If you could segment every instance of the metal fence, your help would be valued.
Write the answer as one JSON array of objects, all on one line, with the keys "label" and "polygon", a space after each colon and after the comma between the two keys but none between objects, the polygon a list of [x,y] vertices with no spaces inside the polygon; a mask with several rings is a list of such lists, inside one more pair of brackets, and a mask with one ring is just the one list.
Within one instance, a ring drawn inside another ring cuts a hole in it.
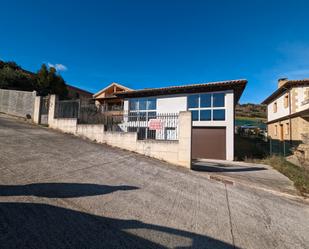
[{"label": "metal fence", "polygon": [[78,100],[64,100],[60,101],[57,101],[56,103],[56,107],[55,118],[78,118],[79,116],[79,109],[80,101]]},{"label": "metal fence", "polygon": [[163,140],[178,140],[179,119],[179,115],[176,113],[166,113],[162,114],[154,112],[131,112],[124,115],[124,127],[127,132],[137,132],[138,138],[140,140],[148,139]]},{"label": "metal fence", "polygon": [[129,132],[137,132],[137,136],[139,140],[151,139],[160,140],[178,140],[179,127],[178,125],[179,117],[178,113],[166,113],[162,114],[154,112],[133,112],[118,114],[112,114],[111,112],[107,111],[105,107],[100,105],[96,105],[94,99],[84,99],[80,100],[69,100],[57,101],[55,118],[77,118],[79,124],[103,124],[106,131]]},{"label": "metal fence", "polygon": [[272,155],[289,156],[293,154],[293,152],[297,146],[298,145],[292,142],[283,140],[283,141],[271,139],[269,139],[269,154]]}]

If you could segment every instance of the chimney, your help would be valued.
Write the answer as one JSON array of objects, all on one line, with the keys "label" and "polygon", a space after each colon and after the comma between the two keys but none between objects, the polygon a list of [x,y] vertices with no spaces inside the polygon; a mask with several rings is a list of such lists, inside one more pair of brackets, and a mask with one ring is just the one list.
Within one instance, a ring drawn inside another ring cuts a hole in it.
[{"label": "chimney", "polygon": [[278,79],[278,88],[282,87],[288,80],[288,78],[282,78]]}]

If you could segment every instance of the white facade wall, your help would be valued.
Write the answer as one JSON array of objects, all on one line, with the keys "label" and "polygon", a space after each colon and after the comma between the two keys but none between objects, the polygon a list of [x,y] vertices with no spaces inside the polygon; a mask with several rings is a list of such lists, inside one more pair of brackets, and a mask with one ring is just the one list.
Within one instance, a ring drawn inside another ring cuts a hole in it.
[{"label": "white facade wall", "polygon": [[298,111],[302,111],[308,109],[309,109],[309,100],[307,98],[306,91],[308,91],[309,87],[305,86],[301,87],[299,87],[295,90],[297,90],[297,95],[296,95],[297,100],[296,104],[297,102],[296,109],[298,113]]},{"label": "white facade wall", "polygon": [[[269,121],[275,120],[283,117],[289,115],[289,107],[285,108],[284,105],[284,100],[287,93],[280,96],[280,97],[273,101],[267,106],[268,120]],[[274,103],[277,103],[277,112],[274,112]]]},{"label": "white facade wall", "polygon": [[[226,94],[225,95],[225,121],[193,121],[193,127],[226,127],[226,160],[234,160],[234,94],[232,90],[222,92]],[[157,113],[177,113],[181,111],[187,111],[187,97],[191,94],[183,94],[181,95],[180,94],[176,95],[154,96],[154,98],[157,98]],[[129,98],[124,101],[124,111],[127,112],[129,111]],[[213,93],[223,93],[221,92],[210,92]]]},{"label": "white facade wall", "polygon": [[[289,115],[290,113],[289,107],[284,107],[284,102],[285,96],[289,93],[285,93],[279,97],[271,102],[272,103],[268,104],[267,109],[268,122],[271,121],[284,117]],[[302,87],[297,87],[293,88],[293,91],[295,91],[295,99],[293,98],[292,89],[290,94],[291,100],[291,106],[295,105],[296,109],[293,113],[298,112],[305,110],[309,108],[309,102],[305,101],[307,96],[306,97],[306,92],[309,87],[307,86],[300,86]],[[277,103],[277,112],[274,112],[274,103]]]}]

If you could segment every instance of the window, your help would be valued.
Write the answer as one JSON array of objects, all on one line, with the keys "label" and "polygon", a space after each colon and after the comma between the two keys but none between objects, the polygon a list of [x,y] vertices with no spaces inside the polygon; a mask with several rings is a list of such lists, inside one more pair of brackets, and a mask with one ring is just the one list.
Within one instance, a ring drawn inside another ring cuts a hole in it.
[{"label": "window", "polygon": [[200,102],[201,100],[200,107],[211,107],[211,94],[202,94],[200,97]]},{"label": "window", "polygon": [[130,99],[129,102],[129,110],[128,121],[133,123],[130,123],[130,127],[128,129],[129,132],[137,132],[138,134],[138,139],[140,140],[148,138],[153,139],[157,138],[156,137],[156,131],[154,130],[149,130],[148,127],[148,121],[151,119],[156,119],[157,115],[156,110],[157,109],[156,98],[139,98],[135,99]]},{"label": "window", "polygon": [[141,99],[130,99],[129,102],[129,109],[130,111],[149,110],[156,110],[156,98],[148,98],[150,99],[143,98],[139,98]]},{"label": "window", "polygon": [[190,95],[188,98],[188,108],[198,108],[199,106],[199,95]]},{"label": "window", "polygon": [[213,107],[224,107],[225,105],[225,94],[223,93],[215,93],[217,94],[213,94]]},{"label": "window", "polygon": [[289,123],[286,123],[286,135],[289,135],[290,130],[290,126]]},{"label": "window", "polygon": [[138,100],[137,99],[133,99],[129,101],[129,109],[132,110],[138,110]]},{"label": "window", "polygon": [[274,127],[274,135],[277,136],[278,132],[278,128],[276,124]]},{"label": "window", "polygon": [[210,120],[219,121],[224,121],[225,119],[225,93],[202,93],[204,94],[199,94],[189,95],[187,99],[188,103],[188,108],[192,113],[192,120],[195,121],[212,121]]},{"label": "window", "polygon": [[277,111],[277,103],[276,101],[273,105],[273,112],[276,113]]},{"label": "window", "polygon": [[220,109],[218,110],[213,110],[213,120],[225,120],[225,110]]},{"label": "window", "polygon": [[199,111],[197,110],[193,110],[192,113],[192,120],[194,121],[198,121],[199,119]]},{"label": "window", "polygon": [[207,121],[211,120],[211,110],[200,110],[200,120],[203,121]]},{"label": "window", "polygon": [[284,97],[284,107],[287,108],[288,108],[289,104],[289,96],[287,93]]}]

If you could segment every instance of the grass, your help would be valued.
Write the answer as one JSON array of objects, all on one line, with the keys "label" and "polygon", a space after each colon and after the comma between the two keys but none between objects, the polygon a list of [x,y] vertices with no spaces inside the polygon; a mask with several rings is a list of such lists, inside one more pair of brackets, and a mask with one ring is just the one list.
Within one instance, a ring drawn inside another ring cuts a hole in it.
[{"label": "grass", "polygon": [[235,116],[237,117],[234,119],[240,120],[247,120],[258,121],[256,120],[261,121],[267,121],[267,119],[259,117],[250,117],[240,116]]},{"label": "grass", "polygon": [[265,158],[267,155],[269,148],[269,146],[265,142],[260,139],[250,139],[252,138],[243,137],[239,135],[235,135],[235,159],[239,161],[248,160],[248,158],[261,159]]},{"label": "grass", "polygon": [[271,166],[278,171],[286,176],[292,181],[294,182],[294,186],[298,189],[301,194],[304,195],[309,194],[309,171],[304,168],[295,165],[289,162],[283,157],[276,156],[273,156],[260,160],[261,163],[266,164]]}]

